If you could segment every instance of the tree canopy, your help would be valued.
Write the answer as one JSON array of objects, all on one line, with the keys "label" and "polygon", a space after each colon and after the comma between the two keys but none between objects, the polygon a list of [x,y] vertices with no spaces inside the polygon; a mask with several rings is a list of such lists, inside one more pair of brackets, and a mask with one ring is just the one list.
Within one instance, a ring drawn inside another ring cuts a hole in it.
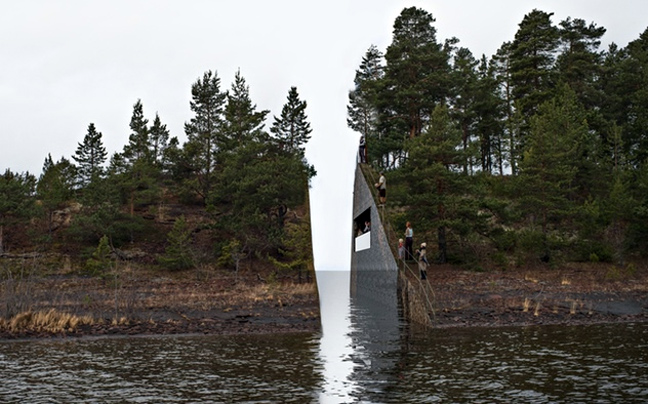
[{"label": "tree canopy", "polygon": [[439,40],[431,12],[415,7],[408,7],[393,21],[392,40],[384,52],[372,45],[362,58],[349,95],[346,120],[349,128],[366,139],[370,164],[390,176],[394,221],[399,227],[409,220],[417,223],[418,233],[428,241],[436,240],[438,262],[453,261],[471,265],[503,265],[508,262],[604,259],[645,255],[643,234],[648,233],[647,221],[630,219],[643,217],[646,196],[642,193],[648,156],[645,71],[648,67],[648,29],[623,49],[612,43],[606,51],[599,49],[606,28],[570,16],[556,24],[553,13],[535,9],[524,15],[513,38],[502,44],[495,55],[476,57],[455,38]]}]

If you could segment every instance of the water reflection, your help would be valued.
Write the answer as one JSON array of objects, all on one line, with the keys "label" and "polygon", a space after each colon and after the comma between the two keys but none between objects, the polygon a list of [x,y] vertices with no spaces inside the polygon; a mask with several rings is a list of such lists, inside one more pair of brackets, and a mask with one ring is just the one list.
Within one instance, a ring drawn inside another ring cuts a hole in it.
[{"label": "water reflection", "polygon": [[350,281],[349,272],[331,271],[324,272],[322,271],[317,274],[318,287],[320,296],[320,309],[322,321],[322,333],[319,353],[322,365],[323,386],[319,396],[319,402],[328,404],[337,403],[352,402],[352,396],[357,389],[357,384],[352,380],[351,375],[354,369],[354,361],[355,349],[349,332],[351,328],[350,313],[349,288]]}]

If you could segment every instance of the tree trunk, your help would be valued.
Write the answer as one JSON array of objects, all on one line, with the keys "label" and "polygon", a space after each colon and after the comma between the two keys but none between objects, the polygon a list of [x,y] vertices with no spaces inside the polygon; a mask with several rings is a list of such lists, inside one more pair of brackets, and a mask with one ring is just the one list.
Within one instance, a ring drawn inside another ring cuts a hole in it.
[{"label": "tree trunk", "polygon": [[439,264],[443,264],[447,263],[447,248],[446,231],[445,226],[438,226],[438,247],[439,251],[437,261]]}]

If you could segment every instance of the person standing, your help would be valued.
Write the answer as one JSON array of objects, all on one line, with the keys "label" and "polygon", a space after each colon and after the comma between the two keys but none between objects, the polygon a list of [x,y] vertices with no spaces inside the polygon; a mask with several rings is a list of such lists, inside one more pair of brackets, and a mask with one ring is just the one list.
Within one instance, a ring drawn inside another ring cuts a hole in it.
[{"label": "person standing", "polygon": [[429,265],[429,263],[426,256],[426,243],[422,243],[420,247],[416,252],[418,255],[418,265],[420,273],[420,277],[422,281],[427,279],[427,268]]},{"label": "person standing", "polygon": [[404,241],[401,237],[401,239],[399,239],[398,248],[398,257],[400,261],[404,261],[405,259],[405,248]]},{"label": "person standing", "polygon": [[380,205],[384,205],[386,201],[386,179],[384,175],[384,172],[380,172],[379,182],[375,184],[375,186],[378,190],[379,191],[379,195]]},{"label": "person standing", "polygon": [[406,251],[405,256],[407,260],[412,259],[414,258],[412,250],[413,246],[413,230],[410,223],[409,220],[406,224],[405,234],[405,249]]},{"label": "person standing", "polygon": [[360,163],[365,163],[367,162],[366,155],[366,142],[364,136],[360,136],[359,151],[359,159]]}]

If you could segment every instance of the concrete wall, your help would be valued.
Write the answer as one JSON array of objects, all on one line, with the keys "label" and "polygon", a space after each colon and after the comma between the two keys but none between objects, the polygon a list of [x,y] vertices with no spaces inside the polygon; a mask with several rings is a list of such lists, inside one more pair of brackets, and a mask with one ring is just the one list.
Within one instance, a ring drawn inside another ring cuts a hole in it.
[{"label": "concrete wall", "polygon": [[353,242],[351,247],[351,296],[371,300],[378,304],[396,309],[398,305],[397,287],[398,267],[390,248],[389,243],[379,216],[379,212],[372,194],[359,166],[356,167],[353,201],[353,220],[359,216],[368,209],[370,209],[371,225],[369,248],[356,252],[355,241],[357,235],[352,222]]}]

